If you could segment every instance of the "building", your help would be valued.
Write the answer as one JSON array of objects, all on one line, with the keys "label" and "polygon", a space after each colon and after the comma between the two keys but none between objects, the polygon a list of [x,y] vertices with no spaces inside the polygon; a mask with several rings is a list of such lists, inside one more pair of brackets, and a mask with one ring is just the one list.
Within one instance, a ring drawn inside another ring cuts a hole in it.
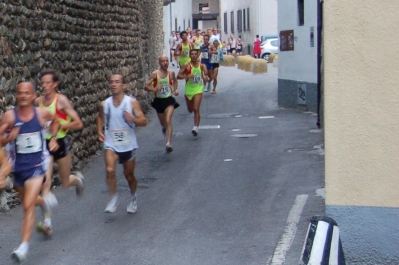
[{"label": "building", "polygon": [[[325,149],[326,214],[336,220],[340,228],[342,243],[348,264],[370,265],[399,264],[399,165],[398,161],[399,143],[398,133],[399,129],[399,76],[397,72],[399,68],[399,57],[397,39],[399,32],[399,1],[352,0],[354,1],[323,1],[323,40]],[[378,46],[373,44],[373,40],[378,40]]]},{"label": "building", "polygon": [[278,0],[278,26],[280,45],[280,49],[278,58],[279,62],[278,81],[278,106],[294,108],[305,108],[314,112],[318,112],[318,41],[318,34],[317,30],[318,20],[318,1],[293,0]]},{"label": "building", "polygon": [[219,28],[220,22],[220,18],[219,14],[220,10],[220,5],[219,0],[192,0],[192,9],[193,29],[199,29],[204,30],[210,28],[215,28],[213,27]]},{"label": "building", "polygon": [[180,32],[187,29],[192,27],[192,0],[174,0],[172,1],[164,1],[163,16],[163,21],[164,43],[164,54],[169,56],[170,53],[169,40],[172,31]]},{"label": "building", "polygon": [[247,54],[252,52],[252,48],[255,36],[270,35],[277,35],[277,0],[220,0],[220,11],[221,21],[220,28],[222,35],[222,40],[226,41],[230,35],[234,35],[236,39],[240,36],[245,45],[243,52]]}]

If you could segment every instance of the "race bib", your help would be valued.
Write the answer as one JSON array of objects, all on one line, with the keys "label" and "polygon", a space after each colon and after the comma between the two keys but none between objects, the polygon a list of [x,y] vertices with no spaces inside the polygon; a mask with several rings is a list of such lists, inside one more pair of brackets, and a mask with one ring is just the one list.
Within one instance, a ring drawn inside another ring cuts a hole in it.
[{"label": "race bib", "polygon": [[194,84],[198,84],[202,83],[202,77],[199,75],[195,75],[193,78],[192,84],[193,83]]},{"label": "race bib", "polygon": [[194,48],[196,49],[200,49],[201,45],[201,43],[194,43]]},{"label": "race bib", "polygon": [[202,59],[208,59],[209,57],[208,53],[206,52],[202,52],[202,56],[201,54]]},{"label": "race bib", "polygon": [[34,132],[32,133],[20,134],[16,139],[17,153],[21,154],[25,154],[36,153],[42,151],[42,144],[41,133],[39,132]]},{"label": "race bib", "polygon": [[188,56],[188,51],[182,51],[181,54],[183,56]]},{"label": "race bib", "polygon": [[161,90],[158,92],[160,96],[168,96],[170,93],[170,87],[168,84],[167,86],[163,86]]},{"label": "race bib", "polygon": [[128,144],[129,142],[128,134],[128,130],[126,129],[122,129],[118,130],[111,130],[112,140],[113,138],[113,143],[115,146],[119,146]]},{"label": "race bib", "polygon": [[212,63],[219,63],[219,55],[217,54],[213,54],[212,57],[211,61],[212,59]]}]

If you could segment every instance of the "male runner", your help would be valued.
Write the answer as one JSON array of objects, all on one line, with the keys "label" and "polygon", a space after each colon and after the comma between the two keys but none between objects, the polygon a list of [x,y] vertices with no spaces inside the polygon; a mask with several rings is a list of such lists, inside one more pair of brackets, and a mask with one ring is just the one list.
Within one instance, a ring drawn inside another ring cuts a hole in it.
[{"label": "male runner", "polygon": [[162,131],[166,134],[166,146],[165,148],[168,153],[172,152],[173,150],[171,143],[173,131],[172,122],[172,117],[174,110],[180,106],[176,101],[173,95],[177,96],[179,93],[177,89],[178,85],[176,76],[174,72],[168,70],[169,63],[166,56],[159,56],[159,69],[155,70],[150,76],[145,88],[146,91],[153,92],[155,95],[155,99],[151,104],[153,108],[157,111],[158,118],[162,127]]},{"label": "male runner", "polygon": [[22,223],[21,242],[18,248],[13,251],[11,255],[11,259],[21,263],[27,260],[27,256],[29,248],[29,243],[33,230],[35,219],[35,205],[41,205],[44,212],[49,211],[49,203],[43,198],[38,196],[43,184],[45,172],[45,159],[48,154],[44,137],[43,132],[46,122],[51,122],[51,138],[48,145],[49,151],[53,152],[57,150],[59,146],[56,140],[56,136],[60,125],[56,117],[47,110],[41,109],[34,106],[33,103],[36,96],[33,83],[29,82],[22,82],[17,85],[17,94],[16,96],[18,104],[16,108],[5,113],[2,118],[0,128],[0,135],[7,131],[10,132],[8,137],[1,139],[2,145],[9,144],[9,155],[14,164],[13,172],[14,174],[15,188],[22,201],[24,211],[24,215]]},{"label": "male runner", "polygon": [[176,50],[179,56],[179,62],[180,68],[188,62],[190,62],[190,50],[193,50],[192,43],[189,42],[187,38],[188,35],[186,31],[184,31],[180,33],[180,35],[182,40],[179,44]]},{"label": "male runner", "polygon": [[203,80],[208,81],[207,70],[206,66],[200,63],[198,59],[200,53],[196,50],[191,50],[190,53],[191,62],[187,62],[180,70],[177,77],[179,79],[186,79],[185,92],[185,97],[187,108],[190,113],[194,112],[194,126],[192,130],[192,134],[197,137],[198,133],[198,129],[200,122],[200,107],[202,99],[203,89]]},{"label": "male runner", "polygon": [[219,67],[220,57],[221,59],[220,55],[223,54],[220,48],[220,46],[218,40],[214,40],[214,42],[210,44],[209,48],[210,60],[210,64],[212,64],[212,73],[213,87],[212,94],[216,94],[216,92],[217,80]]},{"label": "male runner", "polygon": [[[62,185],[65,189],[74,186],[77,194],[80,197],[83,193],[85,188],[83,175],[78,171],[74,174],[71,175],[72,159],[70,150],[71,148],[71,144],[67,136],[68,130],[79,130],[83,128],[83,124],[78,114],[73,108],[68,98],[64,95],[57,92],[57,89],[59,85],[59,74],[54,70],[48,69],[40,72],[40,80],[43,92],[41,96],[35,100],[35,104],[41,108],[46,109],[56,116],[61,125],[56,137],[57,142],[59,146],[58,150],[50,153],[51,156],[48,171],[47,169],[46,176],[49,180],[44,184],[42,194],[53,206],[55,198],[50,192],[51,188],[51,180],[53,173],[53,163],[57,162]],[[39,232],[43,232],[47,236],[51,236],[52,232],[51,216],[45,216],[44,223],[40,222],[38,223],[36,228]],[[45,137],[48,146],[51,138],[51,134],[47,134]]]},{"label": "male runner", "polygon": [[106,178],[111,198],[106,207],[105,212],[110,213],[115,212],[119,204],[119,197],[117,192],[116,169],[116,163],[119,159],[119,163],[123,165],[124,174],[130,189],[130,200],[127,207],[127,213],[135,213],[137,210],[137,197],[136,193],[137,187],[137,180],[134,173],[136,161],[136,150],[138,147],[134,126],[147,126],[147,120],[142,111],[139,103],[136,99],[126,95],[124,91],[127,87],[126,79],[121,74],[112,74],[109,81],[112,96],[108,98],[100,103],[99,112],[97,119],[98,133],[98,137],[99,141],[104,143],[106,170]]},{"label": "male runner", "polygon": [[203,42],[203,35],[202,37],[200,29],[198,29],[196,30],[196,34],[193,38],[192,41],[193,45],[193,49],[198,50],[202,49],[201,48],[201,46]]},{"label": "male runner", "polygon": [[210,90],[211,83],[212,79],[213,71],[213,64],[210,63],[210,58],[209,45],[210,47],[209,39],[209,35],[205,35],[204,38],[204,42],[202,46],[201,47],[201,64],[205,65],[207,69],[207,73],[209,82],[207,85],[205,79],[204,81],[204,91],[207,92]]}]

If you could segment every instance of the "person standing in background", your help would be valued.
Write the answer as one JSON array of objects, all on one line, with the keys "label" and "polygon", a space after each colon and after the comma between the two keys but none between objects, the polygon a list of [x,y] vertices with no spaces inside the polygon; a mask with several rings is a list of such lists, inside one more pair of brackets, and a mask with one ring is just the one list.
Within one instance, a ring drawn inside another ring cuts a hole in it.
[{"label": "person standing in background", "polygon": [[256,35],[256,37],[254,41],[253,48],[254,58],[260,58],[261,50],[261,40],[259,39],[259,35]]}]

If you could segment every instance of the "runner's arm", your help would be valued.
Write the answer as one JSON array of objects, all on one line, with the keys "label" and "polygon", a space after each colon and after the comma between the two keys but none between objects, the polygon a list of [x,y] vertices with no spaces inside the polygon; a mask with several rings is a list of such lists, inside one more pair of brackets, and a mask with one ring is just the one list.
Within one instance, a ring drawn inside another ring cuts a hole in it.
[{"label": "runner's arm", "polygon": [[61,125],[61,129],[66,130],[79,130],[83,128],[83,124],[78,114],[74,109],[72,105],[67,97],[63,95],[59,95],[58,99],[60,104],[61,104],[61,108],[60,109],[71,117],[72,121],[70,123],[64,124]]},{"label": "runner's arm", "polygon": [[156,71],[152,72],[146,84],[144,89],[149,92],[153,92],[154,93],[158,91],[157,87],[159,86],[159,83],[156,88],[155,86],[154,88],[153,83],[155,81],[156,77],[156,72],[154,72]]},{"label": "runner's arm", "polygon": [[6,179],[7,177],[10,173],[12,169],[12,165],[9,160],[7,155],[3,148],[0,145],[0,190],[6,186]]},{"label": "runner's arm", "polygon": [[134,116],[126,112],[125,113],[125,117],[128,121],[132,122],[138,126],[145,126],[149,123],[148,122],[140,106],[140,102],[133,98],[131,100],[132,109]]},{"label": "runner's arm", "polygon": [[176,75],[174,71],[170,71],[170,72],[172,75],[173,87],[174,91],[177,91],[178,89],[178,81]]},{"label": "runner's arm", "polygon": [[56,116],[54,115],[49,111],[45,109],[36,108],[39,114],[39,119],[41,119],[43,124],[48,121],[52,121],[49,127],[49,133],[50,131],[52,136],[48,145],[49,152],[50,151],[54,151],[58,150],[59,146],[57,140],[57,135],[60,128],[60,124]]},{"label": "runner's arm", "polygon": [[104,127],[104,110],[103,112],[104,106],[104,101],[101,101],[99,105],[99,112],[97,116],[96,123],[97,121],[97,127],[98,139],[100,142],[104,142],[105,138],[103,129]]},{"label": "runner's arm", "polygon": [[177,47],[176,46],[175,53],[176,55],[180,55],[182,48],[182,43],[180,42]]},{"label": "runner's arm", "polygon": [[[0,142],[1,146],[4,146],[15,139],[17,136],[19,132],[19,127],[12,128],[15,121],[15,117],[12,110],[3,114],[0,125]],[[9,129],[13,129],[7,137],[4,137],[4,133]]]},{"label": "runner's arm", "polygon": [[204,64],[201,64],[202,71],[202,75],[203,81],[204,79],[207,83],[209,80],[207,68]]},{"label": "runner's arm", "polygon": [[187,70],[187,64],[186,64],[182,67],[181,67],[177,76],[177,79],[186,79],[188,76],[185,74]]}]

